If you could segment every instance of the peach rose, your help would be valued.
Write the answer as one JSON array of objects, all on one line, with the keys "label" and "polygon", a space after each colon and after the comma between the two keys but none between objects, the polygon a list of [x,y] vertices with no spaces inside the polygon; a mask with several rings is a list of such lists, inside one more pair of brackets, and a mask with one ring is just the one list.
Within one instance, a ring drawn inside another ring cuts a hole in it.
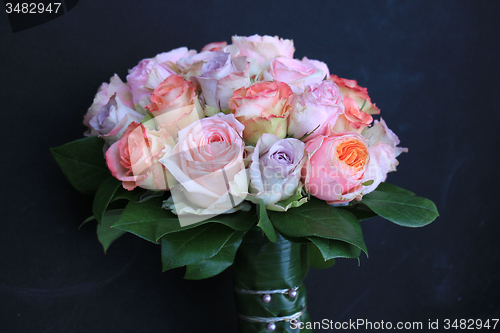
[{"label": "peach rose", "polygon": [[343,96],[349,98],[353,99],[356,103],[359,109],[369,114],[379,114],[380,110],[372,103],[366,88],[359,86],[355,80],[351,80],[340,78],[332,74],[331,79],[338,85]]},{"label": "peach rose", "polygon": [[275,80],[287,83],[295,94],[299,94],[303,92],[306,87],[312,84],[319,83],[325,78],[325,73],[309,61],[301,61],[296,59],[284,58],[279,57],[274,59],[269,63],[269,67],[264,70],[262,75],[263,81],[268,81]]},{"label": "peach rose", "polygon": [[361,133],[364,128],[372,123],[373,119],[371,115],[359,109],[355,101],[350,98],[346,97],[342,100],[345,108],[344,114],[340,115],[338,119],[333,128],[334,132],[351,131]]},{"label": "peach rose", "polygon": [[255,59],[260,64],[261,64],[268,60],[278,57],[292,58],[295,50],[292,40],[282,39],[277,37],[253,35],[248,37],[234,36],[232,38],[232,46],[237,48],[239,56],[244,56]]},{"label": "peach rose", "polygon": [[293,100],[293,108],[289,117],[288,130],[288,135],[298,139],[303,137],[307,133],[312,133],[303,140],[308,141],[319,135],[325,134],[329,123],[332,127],[339,117],[344,111],[344,106],[342,102],[342,96],[337,85],[330,79],[308,86],[303,93]]},{"label": "peach rose", "polygon": [[[176,212],[180,219],[185,215],[211,215],[220,214],[234,209],[244,198],[248,191],[248,180],[243,159],[244,155],[244,144],[241,136],[244,126],[236,120],[232,114],[226,115],[220,113],[211,117],[201,119],[179,131],[179,141],[172,150],[169,146],[165,146],[165,155],[160,161],[172,175],[171,190]],[[194,223],[192,219],[190,223]]]},{"label": "peach rose", "polygon": [[204,117],[202,108],[199,104],[195,93],[195,89],[192,82],[188,82],[180,75],[175,74],[168,77],[151,93],[151,102],[146,107],[155,118],[152,120],[148,121],[148,127],[152,128],[156,126],[149,126],[149,122],[156,123],[160,128],[164,128],[172,137],[177,138],[177,134],[179,130],[196,121]]},{"label": "peach rose", "polygon": [[232,98],[229,101],[229,106],[235,116],[245,127],[243,133],[243,137],[251,144],[255,144],[264,132],[272,134],[285,139],[287,131],[287,118],[291,108],[289,98],[292,94],[292,91],[286,83],[274,81],[256,83],[247,88],[243,87],[235,91]]},{"label": "peach rose", "polygon": [[194,99],[196,95],[192,82],[186,82],[181,75],[171,75],[158,85],[153,91],[150,98],[151,102],[146,107],[154,116],[162,114],[194,103]]},{"label": "peach rose", "polygon": [[356,133],[348,132],[337,133],[330,131],[325,135],[318,136],[306,143],[305,150],[307,151],[309,159],[304,170],[304,182],[306,190],[312,195],[331,204],[338,204],[361,198],[362,185],[364,177],[370,158],[366,140],[360,135]]},{"label": "peach rose", "polygon": [[130,191],[137,187],[153,190],[168,190],[167,177],[165,167],[157,161],[163,156],[163,150],[165,146],[174,146],[175,143],[173,139],[163,128],[158,131],[149,130],[145,125],[133,122],[129,126],[121,139],[110,147],[106,153],[106,161],[109,169],[114,177],[121,181],[124,188]]}]

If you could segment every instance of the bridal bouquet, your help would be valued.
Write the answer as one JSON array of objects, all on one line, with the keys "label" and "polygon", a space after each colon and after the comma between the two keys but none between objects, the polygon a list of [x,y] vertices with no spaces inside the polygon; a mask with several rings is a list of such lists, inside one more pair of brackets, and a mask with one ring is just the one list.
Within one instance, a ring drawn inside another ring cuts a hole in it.
[{"label": "bridal bouquet", "polygon": [[374,120],[381,112],[371,100],[366,89],[353,80],[332,75],[327,65],[319,60],[294,58],[294,41],[274,37],[253,35],[249,37],[234,36],[230,45],[225,42],[210,43],[199,52],[182,47],[140,61],[129,73],[124,81],[115,75],[100,87],[83,121],[87,129],[84,138],[51,150],[56,161],[76,190],[94,195],[91,220],[97,220],[97,235],[105,250],[126,231],[160,245],[163,271],[186,266],[185,279],[204,279],[218,274],[233,265],[236,302],[240,332],[295,331],[310,332],[303,279],[310,265],[321,268],[331,266],[338,257],[359,259],[361,252],[368,253],[359,221],[378,215],[399,225],[417,227],[430,223],[439,215],[433,203],[406,190],[385,182],[388,173],[396,170],[398,156],[408,149],[399,147],[399,139],[382,118]]}]

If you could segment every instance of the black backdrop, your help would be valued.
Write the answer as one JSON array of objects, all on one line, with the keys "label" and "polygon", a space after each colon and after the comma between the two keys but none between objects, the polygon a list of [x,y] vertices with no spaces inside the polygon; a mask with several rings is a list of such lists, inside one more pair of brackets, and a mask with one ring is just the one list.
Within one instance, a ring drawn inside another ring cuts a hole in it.
[{"label": "black backdrop", "polygon": [[294,40],[297,59],[305,56],[326,62],[333,74],[354,79],[367,88],[389,126],[400,136],[402,147],[409,147],[409,153],[401,155],[398,171],[389,175],[388,181],[434,200],[441,215],[432,225],[419,229],[402,228],[379,218],[361,223],[370,258],[362,257],[359,267],[356,260],[340,259],[333,268],[322,271],[311,269],[306,279],[310,312],[314,320],[357,320],[427,323],[438,319],[442,331],[445,318],[484,319],[500,317],[500,224],[496,216],[500,142],[497,134],[499,119],[499,1],[491,1],[233,1],[99,1],[81,0],[75,8],[51,22],[13,34],[6,15],[0,14],[1,75],[0,82],[2,192],[0,200],[0,332],[236,332],[236,324],[230,270],[205,281],[183,281],[183,269],[161,273],[159,247],[127,234],[104,254],[95,234],[95,225],[88,224],[78,231],[79,224],[91,214],[91,198],[73,191],[47,149],[82,137],[82,118],[101,83],[117,73],[122,79],[139,60],[183,45],[199,50],[210,41],[230,40],[231,35],[276,35]]}]

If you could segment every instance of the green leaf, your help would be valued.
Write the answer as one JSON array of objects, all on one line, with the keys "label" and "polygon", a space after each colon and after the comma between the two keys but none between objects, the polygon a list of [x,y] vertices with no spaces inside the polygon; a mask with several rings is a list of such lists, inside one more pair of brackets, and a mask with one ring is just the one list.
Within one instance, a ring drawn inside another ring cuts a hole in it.
[{"label": "green leaf", "polygon": [[102,223],[97,225],[97,234],[99,242],[102,244],[105,254],[109,247],[114,241],[125,233],[125,231],[120,230],[112,228],[112,225],[118,220],[120,216],[123,212],[123,210],[111,210],[105,212],[102,218]]},{"label": "green leaf", "polygon": [[335,264],[335,260],[334,258],[327,260],[324,258],[322,253],[318,247],[314,244],[313,243],[309,243],[309,261],[311,266],[318,269],[323,269],[328,268],[334,265]]},{"label": "green leaf", "polygon": [[156,127],[157,123],[155,118],[150,111],[147,111],[144,117],[141,121],[141,123],[147,126],[150,130],[154,130]]},{"label": "green leaf", "polygon": [[122,187],[118,187],[113,197],[112,201],[119,200],[131,200],[136,196],[137,196],[140,190],[142,194],[142,189],[138,188],[132,191],[126,190],[126,189]]},{"label": "green leaf", "polygon": [[161,239],[161,251],[163,271],[199,262],[210,258],[216,255],[235,232],[236,231],[224,225],[216,223],[209,223],[190,229],[164,235]]},{"label": "green leaf", "polygon": [[229,214],[223,214],[213,217],[212,217],[200,222],[182,227],[181,227],[179,222],[173,223],[169,221],[159,223],[156,234],[156,239],[158,240],[164,236],[170,233],[185,230],[191,229],[211,222],[218,223],[225,225],[237,231],[248,231],[251,227],[257,223],[257,219],[254,217],[256,213],[252,210],[249,212],[239,211]]},{"label": "green leaf", "polygon": [[53,156],[59,166],[73,187],[80,192],[91,194],[95,192],[101,184],[110,174],[105,161],[103,150],[104,140],[97,137],[87,137],[71,142],[67,143],[62,146],[50,149]]},{"label": "green leaf", "polygon": [[389,192],[396,193],[400,193],[410,195],[414,195],[414,193],[408,190],[404,189],[392,184],[384,182],[383,182],[379,184],[379,185],[376,189],[376,191]]},{"label": "green leaf", "polygon": [[277,238],[277,236],[273,225],[269,219],[268,215],[266,211],[265,205],[261,204],[258,204],[259,208],[259,221],[257,225],[258,226],[262,229],[271,242],[276,242]]},{"label": "green leaf", "polygon": [[154,197],[144,201],[138,202],[141,193],[137,193],[127,205],[124,212],[121,217],[113,227],[122,230],[132,233],[142,238],[157,244],[162,237],[171,233],[191,229],[211,222],[215,222],[229,227],[237,231],[246,231],[257,222],[253,212],[243,212],[241,211],[230,214],[224,214],[210,218],[198,223],[182,227],[176,215],[167,210],[161,208],[165,197]]},{"label": "green leaf", "polygon": [[354,215],[358,220],[359,221],[369,219],[377,216],[379,215],[374,212],[364,204],[360,202],[355,202],[355,203],[346,207],[339,207],[339,209],[343,209],[348,211]]},{"label": "green leaf", "polygon": [[300,206],[304,204],[308,201],[307,197],[302,195],[302,185],[299,185],[296,189],[294,194],[288,198],[284,200],[282,200],[273,204],[267,204],[266,207],[267,210],[280,211],[286,211],[291,208],[295,208]]},{"label": "green leaf", "polygon": [[129,232],[149,241],[154,243],[158,243],[156,237],[158,225],[165,224],[180,227],[177,217],[172,213],[161,208],[162,202],[162,198],[157,197],[143,202],[136,202],[141,194],[138,194],[128,203],[121,217],[113,226],[114,228]]},{"label": "green leaf", "polygon": [[353,245],[339,240],[327,239],[319,237],[313,236],[307,238],[318,248],[322,255],[324,260],[329,260],[335,258],[360,258],[361,250],[357,247]]},{"label": "green leaf", "polygon": [[78,228],[78,230],[84,225],[89,222],[96,219],[95,218],[93,215],[89,217],[82,222]]},{"label": "green leaf", "polygon": [[426,198],[418,197],[398,192],[384,192],[376,190],[362,197],[362,203],[366,204],[369,208],[382,217],[392,222],[402,226],[413,227],[419,227],[427,225],[436,219],[439,215],[436,207],[434,203]]},{"label": "green leaf", "polygon": [[346,210],[330,206],[325,202],[316,198],[312,197],[309,202],[299,207],[292,209],[285,213],[269,211],[269,216],[273,224],[278,231],[290,237],[298,237],[315,236],[342,241],[353,245],[364,251],[368,255],[366,246],[363,239],[361,227],[355,216]]},{"label": "green leaf", "polygon": [[312,134],[319,128],[321,124],[320,124],[310,132],[307,132],[300,138],[298,140],[302,141],[308,137]]},{"label": "green leaf", "polygon": [[107,208],[109,204],[112,200],[115,194],[115,193],[122,183],[118,180],[111,176],[109,176],[101,185],[97,191],[94,198],[93,203],[92,211],[98,223],[101,224],[103,215]]},{"label": "green leaf", "polygon": [[218,108],[209,106],[210,105],[205,105],[204,112],[207,117],[213,116],[214,115],[222,111]]},{"label": "green leaf", "polygon": [[212,277],[222,272],[233,264],[236,253],[246,232],[242,231],[234,232],[232,236],[228,240],[217,254],[210,258],[197,263],[187,265],[186,270],[185,279],[196,280],[204,279]]},{"label": "green leaf", "polygon": [[[348,206],[339,208],[344,209],[356,216],[359,221],[369,219],[379,215],[372,210],[366,205],[362,202],[351,202]],[[376,188],[376,192],[377,191],[406,194],[409,195],[414,195],[414,193],[405,189],[399,187],[392,184],[383,182]]]},{"label": "green leaf", "polygon": [[140,196],[138,202],[144,202],[153,198],[160,197],[162,197],[164,193],[164,191],[157,191],[149,190]]}]

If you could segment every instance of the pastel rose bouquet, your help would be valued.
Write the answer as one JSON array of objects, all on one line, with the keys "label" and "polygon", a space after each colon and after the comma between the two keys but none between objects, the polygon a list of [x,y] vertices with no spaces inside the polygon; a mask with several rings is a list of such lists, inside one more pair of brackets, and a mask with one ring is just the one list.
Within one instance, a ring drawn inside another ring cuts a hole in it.
[{"label": "pastel rose bouquet", "polygon": [[[295,58],[293,41],[275,37],[254,35],[249,37],[232,36],[232,44],[217,42],[208,44],[199,52],[182,47],[144,60],[130,70],[124,82],[115,74],[108,83],[103,83],[84,117],[85,137],[52,150],[53,156],[73,186],[80,192],[95,194],[91,218],[98,221],[97,234],[106,252],[111,243],[124,233],[129,232],[161,246],[163,270],[186,266],[186,279],[202,279],[217,275],[234,263],[235,286],[241,331],[290,330],[286,323],[308,322],[302,280],[309,265],[321,268],[331,266],[338,257],[359,258],[362,251],[367,253],[359,221],[378,215],[400,225],[414,227],[426,225],[438,216],[435,204],[401,188],[385,183],[388,173],[396,170],[398,155],[409,150],[399,147],[399,139],[382,118],[376,120],[381,111],[371,100],[366,89],[353,80],[332,75],[326,63],[305,57],[301,60]],[[271,295],[260,290],[285,289],[282,296],[295,301],[269,308]],[[273,254],[276,259],[270,261],[254,251],[255,247]],[[276,261],[296,262],[295,268],[276,268]],[[283,282],[277,285],[268,284],[277,277]],[[261,274],[268,265],[270,276]]]}]

